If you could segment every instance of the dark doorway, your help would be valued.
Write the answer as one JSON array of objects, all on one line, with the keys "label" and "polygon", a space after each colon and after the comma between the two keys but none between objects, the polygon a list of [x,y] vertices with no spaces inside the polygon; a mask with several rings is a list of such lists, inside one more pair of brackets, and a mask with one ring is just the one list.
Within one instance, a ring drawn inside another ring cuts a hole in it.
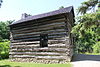
[{"label": "dark doorway", "polygon": [[40,47],[48,47],[48,34],[40,34]]}]

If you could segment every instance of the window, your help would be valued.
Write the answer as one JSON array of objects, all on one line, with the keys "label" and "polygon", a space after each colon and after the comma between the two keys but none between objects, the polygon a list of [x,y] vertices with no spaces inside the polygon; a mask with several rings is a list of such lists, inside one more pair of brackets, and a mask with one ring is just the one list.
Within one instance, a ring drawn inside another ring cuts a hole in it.
[{"label": "window", "polygon": [[48,34],[40,34],[40,47],[48,47]]}]

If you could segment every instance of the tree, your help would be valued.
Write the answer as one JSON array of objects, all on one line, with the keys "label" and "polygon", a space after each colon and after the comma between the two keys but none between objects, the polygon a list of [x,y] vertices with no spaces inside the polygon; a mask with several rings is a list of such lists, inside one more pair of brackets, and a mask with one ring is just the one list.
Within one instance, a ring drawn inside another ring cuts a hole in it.
[{"label": "tree", "polygon": [[65,8],[63,7],[65,6],[61,6],[61,7],[58,8],[60,9]]},{"label": "tree", "polygon": [[1,6],[1,5],[3,1],[1,0],[0,1],[0,8]]},{"label": "tree", "polygon": [[92,9],[93,9],[94,12],[95,10],[95,8],[97,4],[99,8],[100,6],[100,1],[98,0],[88,0],[90,1],[86,1],[80,4],[82,5],[76,10],[78,10],[78,14],[81,13],[79,14],[84,14],[88,11]]},{"label": "tree", "polygon": [[2,22],[1,20],[0,25],[0,41],[2,41],[4,39],[9,39],[10,33],[9,34],[10,30],[9,32],[10,29],[8,25],[12,23],[14,21],[10,21]]},{"label": "tree", "polygon": [[9,37],[10,33],[9,35],[9,29],[10,29],[8,25],[12,23],[14,21],[10,21],[2,22],[1,20],[0,25],[0,59],[8,58],[9,56],[9,50],[10,46],[9,48],[10,44]]},{"label": "tree", "polygon": [[86,14],[82,16],[78,17],[78,22],[77,20],[78,24],[75,24],[77,25],[73,27],[72,32],[76,37],[75,38],[76,50],[75,48],[76,52],[80,53],[81,51],[81,53],[88,52],[93,52],[94,48],[93,47],[100,39],[100,22],[97,20],[100,20],[100,13],[98,12],[90,14]]},{"label": "tree", "polygon": [[[98,0],[88,0],[90,1],[86,1],[82,3],[82,4],[78,9],[78,13],[80,13],[83,15],[81,16],[80,16],[77,18],[76,25],[73,27],[72,32],[75,36],[75,42],[74,42],[76,46],[75,51],[78,53],[93,52],[100,52],[97,47],[98,46],[99,46],[100,46],[100,45],[97,44],[100,44],[99,42],[100,40],[100,2],[99,4]],[[97,8],[96,12],[86,14],[87,12],[88,11],[94,8],[95,8],[96,5],[98,5],[98,10]]]}]

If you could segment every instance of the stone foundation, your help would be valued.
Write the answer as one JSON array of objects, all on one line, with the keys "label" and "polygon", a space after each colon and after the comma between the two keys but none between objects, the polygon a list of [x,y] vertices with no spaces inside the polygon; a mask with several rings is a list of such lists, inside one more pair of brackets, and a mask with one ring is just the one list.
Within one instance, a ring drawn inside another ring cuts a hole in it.
[{"label": "stone foundation", "polygon": [[41,59],[28,58],[13,58],[15,59],[10,59],[11,61],[22,62],[31,62],[38,63],[51,64],[59,63],[62,64],[69,62],[70,62],[70,57],[68,61],[68,59],[66,60],[53,60]]}]

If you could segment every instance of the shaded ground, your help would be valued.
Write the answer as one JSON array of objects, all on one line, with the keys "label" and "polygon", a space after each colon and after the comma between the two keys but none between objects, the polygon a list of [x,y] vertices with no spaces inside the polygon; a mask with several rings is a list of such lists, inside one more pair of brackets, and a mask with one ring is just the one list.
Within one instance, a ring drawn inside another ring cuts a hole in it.
[{"label": "shaded ground", "polygon": [[73,56],[73,60],[71,61],[82,61],[87,60],[96,61],[100,61],[100,55],[91,55],[81,54],[77,54]]},{"label": "shaded ground", "polygon": [[73,60],[72,61],[73,67],[100,67],[100,55],[89,55],[81,54],[77,54],[73,56]]}]

